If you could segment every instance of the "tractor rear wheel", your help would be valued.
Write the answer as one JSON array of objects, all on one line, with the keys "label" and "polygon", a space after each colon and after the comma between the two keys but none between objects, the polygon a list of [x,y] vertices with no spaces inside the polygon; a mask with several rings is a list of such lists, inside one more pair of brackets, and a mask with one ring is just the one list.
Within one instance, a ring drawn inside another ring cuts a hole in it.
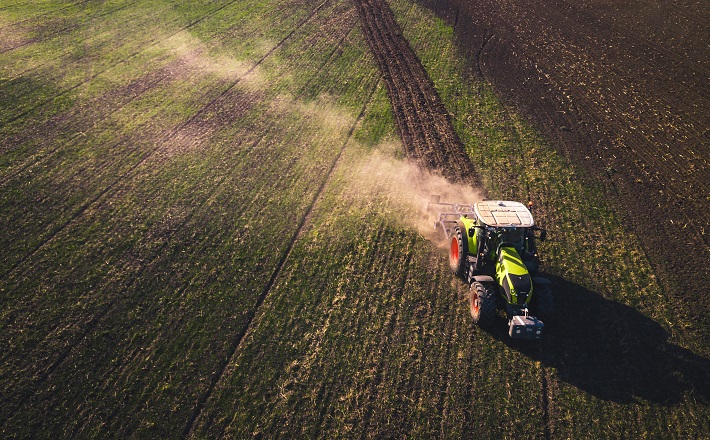
[{"label": "tractor rear wheel", "polygon": [[538,284],[534,286],[534,291],[532,301],[533,312],[535,316],[544,322],[551,319],[554,314],[554,302],[551,289],[548,284]]},{"label": "tractor rear wheel", "polygon": [[455,226],[452,230],[450,240],[450,246],[449,261],[451,270],[458,276],[462,277],[466,275],[467,242],[460,227],[461,226]]},{"label": "tractor rear wheel", "polygon": [[471,315],[473,319],[474,323],[484,327],[489,326],[494,323],[497,314],[496,301],[496,293],[494,287],[487,287],[478,282],[472,282],[470,289],[470,296],[469,294]]}]

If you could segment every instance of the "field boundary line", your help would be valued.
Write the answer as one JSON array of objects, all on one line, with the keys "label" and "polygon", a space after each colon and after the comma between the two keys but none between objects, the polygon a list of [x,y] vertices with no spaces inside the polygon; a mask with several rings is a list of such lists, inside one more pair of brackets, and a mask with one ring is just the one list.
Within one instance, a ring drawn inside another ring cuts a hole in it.
[{"label": "field boundary line", "polygon": [[192,432],[196,421],[202,413],[205,406],[234,356],[245,338],[252,328],[253,321],[274,285],[291,253],[294,246],[311,217],[313,211],[324,190],[331,178],[346,148],[350,141],[355,130],[361,121],[370,102],[380,82],[378,79],[374,85],[354,122],[348,131],[346,138],[317,191],[314,195],[309,206],[299,222],[296,230],[291,237],[286,248],[283,252],[268,282],[257,299],[255,306],[247,315],[247,322],[235,339],[226,360],[212,379],[208,390],[200,400],[183,432],[182,438],[188,438]]}]

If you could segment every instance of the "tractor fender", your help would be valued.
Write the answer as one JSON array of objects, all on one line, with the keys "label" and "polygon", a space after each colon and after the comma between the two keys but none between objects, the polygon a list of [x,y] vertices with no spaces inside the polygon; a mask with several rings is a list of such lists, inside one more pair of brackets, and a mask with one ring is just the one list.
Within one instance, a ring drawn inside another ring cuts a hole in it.
[{"label": "tractor fender", "polygon": [[549,279],[542,277],[532,277],[533,284],[546,285],[551,285],[552,283]]},{"label": "tractor fender", "polygon": [[467,251],[475,256],[477,253],[477,244],[475,240],[475,234],[469,234],[475,224],[475,220],[467,217],[461,217],[457,222],[463,233],[466,238]]},{"label": "tractor fender", "polygon": [[495,283],[495,281],[493,277],[486,275],[476,275],[472,277],[472,281],[476,281],[483,284],[484,283]]}]

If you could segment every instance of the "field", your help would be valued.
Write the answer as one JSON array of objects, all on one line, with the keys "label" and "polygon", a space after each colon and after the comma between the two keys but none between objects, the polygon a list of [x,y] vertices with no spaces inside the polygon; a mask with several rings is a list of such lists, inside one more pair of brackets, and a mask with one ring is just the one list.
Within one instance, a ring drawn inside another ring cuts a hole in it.
[{"label": "field", "polygon": [[[710,202],[710,139],[707,132],[710,125],[709,91],[707,77],[710,66],[707,29],[709,8],[706,4],[683,0],[670,3],[644,1],[632,3],[602,0],[556,0],[527,5],[511,1],[422,0],[455,28],[458,45],[478,76],[492,82],[499,93],[512,103],[555,145],[557,150],[585,170],[591,181],[602,184],[608,197],[612,197],[628,228],[636,233],[659,281],[681,314],[692,320],[702,320],[707,329],[710,309],[707,303],[698,304],[689,283],[706,290],[710,283],[710,273],[704,263],[710,251],[707,236],[710,220],[706,213]],[[686,258],[691,253],[705,256],[701,258]]]},{"label": "field", "polygon": [[[684,148],[671,151],[687,160],[687,185],[667,180],[651,159],[663,141],[629,143],[623,126],[598,118],[593,125],[546,126],[530,105],[533,87],[505,91],[506,84],[526,84],[513,74],[498,81],[497,70],[522,61],[490,47],[507,47],[491,11],[464,11],[452,3],[421,4],[404,0],[150,1],[0,2],[0,330],[0,432],[3,438],[117,437],[164,438],[262,437],[319,438],[710,438],[710,369],[706,306],[693,302],[708,289],[707,254],[707,178],[707,111],[701,98],[671,120],[694,127]],[[558,315],[542,343],[526,344],[507,339],[504,320],[487,332],[472,325],[466,301],[467,285],[452,276],[423,208],[432,192],[456,202],[488,197],[535,201],[534,214],[551,238],[541,246],[544,273],[554,282]],[[695,256],[682,271],[695,270],[697,295],[677,290],[676,272],[658,265],[691,245]],[[603,127],[588,146],[608,151],[594,167],[554,133],[590,137],[588,127]],[[666,192],[632,206],[633,188],[643,176],[619,171],[633,163],[649,171],[651,186],[662,183]],[[688,227],[663,226],[653,235],[632,219],[653,214],[655,204],[673,210]],[[658,236],[678,237],[688,228],[688,241],[652,253]],[[707,60],[699,60],[688,74],[707,74]],[[494,53],[479,62],[461,47],[481,47],[472,54]],[[583,100],[583,115],[596,115],[597,108]],[[686,196],[683,208],[668,202],[675,194]],[[679,132],[660,127],[653,140]],[[461,42],[480,37],[488,44],[469,46]],[[611,140],[628,143],[633,150],[621,150]],[[462,23],[476,23],[466,35]],[[708,97],[704,82],[696,93]],[[558,98],[557,88],[542,98]]]}]

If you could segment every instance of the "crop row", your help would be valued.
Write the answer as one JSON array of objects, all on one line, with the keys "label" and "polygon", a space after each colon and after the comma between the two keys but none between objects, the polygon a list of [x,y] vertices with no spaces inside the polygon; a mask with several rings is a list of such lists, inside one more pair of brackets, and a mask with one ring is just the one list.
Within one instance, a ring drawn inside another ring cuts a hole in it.
[{"label": "crop row", "polygon": [[[13,81],[21,69],[4,75],[0,90],[23,104],[4,113],[2,162],[0,212],[3,252],[0,280],[1,303],[0,431],[4,436],[161,437],[269,436],[310,437],[600,437],[612,429],[623,437],[660,432],[675,436],[708,433],[706,409],[691,391],[703,378],[690,370],[704,364],[691,350],[694,344],[671,325],[667,307],[648,307],[643,299],[660,295],[649,269],[594,188],[582,187],[573,165],[560,158],[483,85],[466,78],[449,29],[415,4],[397,0],[389,3],[455,120],[457,130],[492,195],[537,202],[535,214],[555,238],[543,245],[545,268],[563,293],[556,294],[561,311],[582,307],[597,315],[563,314],[542,346],[512,344],[500,328],[485,332],[471,325],[466,302],[466,285],[450,276],[443,253],[418,228],[429,182],[440,181],[403,160],[385,87],[360,30],[354,2],[330,0],[313,4],[297,0],[276,2],[158,3],[154,2],[106,3],[106,15],[59,8],[75,26],[1,54],[5,66],[19,66],[19,56],[29,57],[36,70],[22,72],[39,84],[22,90]],[[669,400],[650,390],[649,371],[658,366],[665,375]],[[649,354],[616,343],[626,335],[644,342],[661,341]],[[44,15],[19,13],[5,21],[42,23]],[[95,39],[86,57],[73,51],[77,41]],[[110,38],[92,30],[117,19]],[[578,321],[592,330],[577,335],[567,331]],[[126,48],[117,54],[99,41],[111,41]],[[619,356],[618,366],[609,363],[607,351]],[[609,253],[603,242],[620,243]],[[92,74],[90,58],[101,60]],[[612,339],[596,338],[604,330]]]},{"label": "crop row", "polygon": [[[343,72],[342,62],[365,55],[348,47],[334,55],[350,30],[327,19],[339,16],[340,3],[312,10],[305,4],[280,4],[280,17],[263,4],[260,24],[252,19],[251,26],[267,28],[266,23],[281,23],[282,35],[271,41],[272,29],[247,43],[262,50],[251,57],[252,70],[241,69],[241,27],[219,44],[201,43],[188,36],[181,40],[195,46],[190,50],[168,47],[165,67],[124,83],[138,96],[118,112],[98,111],[97,125],[74,104],[64,127],[56,132],[61,141],[78,115],[88,118],[86,140],[53,144],[45,157],[16,171],[6,182],[16,199],[6,198],[3,238],[20,248],[6,268],[3,284],[3,394],[3,431],[52,435],[153,432],[173,436],[184,431],[253,314],[257,301],[342,147],[356,117],[327,98],[315,96],[311,102],[297,98],[311,81],[323,81],[329,68]],[[351,89],[372,91],[376,76],[351,77]],[[288,76],[296,72],[301,87],[288,87]],[[48,224],[51,232],[37,238],[36,230]],[[278,58],[282,53],[291,53],[288,64]],[[101,109],[101,97],[87,104]],[[107,99],[124,95],[110,90]],[[332,87],[343,87],[340,81],[331,80]],[[51,198],[54,204],[35,205]],[[123,138],[109,143],[111,135]],[[34,211],[16,213],[22,207]]]}]

